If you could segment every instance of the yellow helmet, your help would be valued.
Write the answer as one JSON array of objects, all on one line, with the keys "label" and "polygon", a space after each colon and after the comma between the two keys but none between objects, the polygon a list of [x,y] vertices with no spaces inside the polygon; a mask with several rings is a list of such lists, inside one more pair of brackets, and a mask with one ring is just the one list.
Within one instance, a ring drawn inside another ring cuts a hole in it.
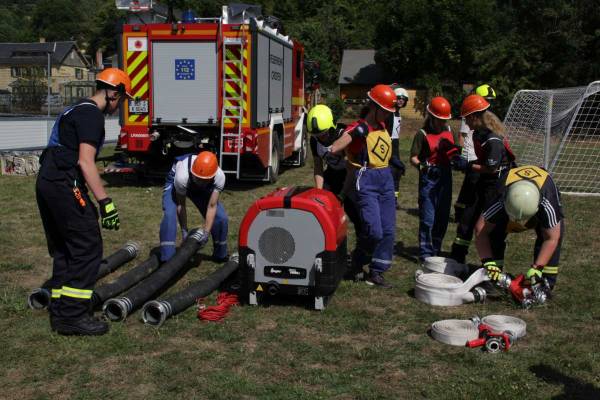
[{"label": "yellow helmet", "polygon": [[330,129],[335,127],[333,118],[333,114],[331,110],[328,106],[322,104],[318,104],[311,109],[308,114],[307,119],[307,125],[308,131],[312,134],[317,135],[329,130]]},{"label": "yellow helmet", "polygon": [[527,180],[520,180],[508,186],[504,202],[505,210],[511,221],[527,221],[537,213],[540,201],[540,192],[536,184]]},{"label": "yellow helmet", "polygon": [[493,100],[496,98],[496,94],[494,89],[489,85],[488,84],[484,84],[479,86],[475,89],[475,93],[488,100]]}]

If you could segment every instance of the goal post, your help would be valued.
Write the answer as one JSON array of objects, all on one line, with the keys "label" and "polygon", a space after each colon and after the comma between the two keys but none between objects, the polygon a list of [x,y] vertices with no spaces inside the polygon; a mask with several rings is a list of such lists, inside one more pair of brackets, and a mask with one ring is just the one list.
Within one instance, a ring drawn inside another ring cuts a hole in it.
[{"label": "goal post", "polygon": [[548,170],[562,193],[585,195],[600,195],[600,80],[586,86],[546,90],[522,90],[517,92],[512,101],[504,121],[511,146],[517,157],[517,163],[539,165]]}]

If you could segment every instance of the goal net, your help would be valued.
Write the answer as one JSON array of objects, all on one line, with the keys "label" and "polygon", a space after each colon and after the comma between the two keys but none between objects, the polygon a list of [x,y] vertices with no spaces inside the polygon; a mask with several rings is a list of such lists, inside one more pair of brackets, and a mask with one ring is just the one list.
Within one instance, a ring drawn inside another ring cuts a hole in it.
[{"label": "goal net", "polygon": [[511,146],[517,157],[517,163],[521,165],[528,164],[542,166],[548,170],[561,191],[565,193],[587,195],[600,195],[600,81],[595,81],[587,86],[547,90],[519,90],[514,97],[504,121]]}]

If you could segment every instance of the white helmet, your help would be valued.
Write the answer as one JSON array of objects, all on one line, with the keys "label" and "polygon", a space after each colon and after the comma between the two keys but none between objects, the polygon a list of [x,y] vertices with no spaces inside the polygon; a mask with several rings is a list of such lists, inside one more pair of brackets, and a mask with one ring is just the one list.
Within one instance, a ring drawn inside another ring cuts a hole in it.
[{"label": "white helmet", "polygon": [[508,186],[504,202],[506,213],[508,214],[510,221],[527,221],[537,213],[540,201],[540,192],[538,188],[533,182],[526,180],[520,180]]},{"label": "white helmet", "polygon": [[407,91],[403,88],[399,87],[393,90],[396,96],[397,97],[404,97],[407,102],[409,98]]}]

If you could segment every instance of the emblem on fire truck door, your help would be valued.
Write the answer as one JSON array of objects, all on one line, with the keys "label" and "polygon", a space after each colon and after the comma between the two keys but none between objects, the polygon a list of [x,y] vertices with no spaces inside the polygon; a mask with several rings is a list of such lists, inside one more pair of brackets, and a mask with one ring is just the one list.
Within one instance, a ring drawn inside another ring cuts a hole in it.
[{"label": "emblem on fire truck door", "polygon": [[195,80],[195,59],[175,59],[175,80]]}]

